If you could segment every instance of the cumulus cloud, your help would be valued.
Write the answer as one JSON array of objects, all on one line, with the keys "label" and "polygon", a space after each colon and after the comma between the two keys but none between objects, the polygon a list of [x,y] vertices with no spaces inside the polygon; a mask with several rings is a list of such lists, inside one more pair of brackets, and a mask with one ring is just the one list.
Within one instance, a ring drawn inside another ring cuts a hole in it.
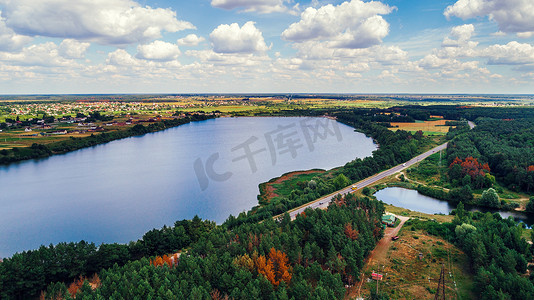
[{"label": "cumulus cloud", "polygon": [[66,58],[68,58],[79,59],[84,57],[86,51],[90,45],[90,43],[82,42],[77,41],[77,40],[70,39],[66,39],[62,41],[62,42],[59,46],[58,50],[60,55]]},{"label": "cumulus cloud", "polygon": [[198,35],[193,34],[189,34],[184,38],[178,39],[177,44],[183,46],[196,46],[200,43],[206,40],[204,39],[206,38],[200,37],[196,36]]},{"label": "cumulus cloud", "polygon": [[505,45],[493,45],[486,48],[482,51],[482,55],[488,58],[488,64],[505,64],[509,65],[530,64],[534,64],[534,46],[530,44],[524,43],[520,43],[516,41],[512,41]]},{"label": "cumulus cloud", "polygon": [[330,47],[337,48],[347,48],[351,49],[364,48],[380,44],[382,40],[389,32],[389,24],[380,16],[391,13],[395,8],[377,1],[365,2],[358,0],[353,0],[336,6],[329,4],[318,9],[311,7],[307,8],[301,15],[301,21],[291,24],[282,34],[283,39],[296,42],[317,41],[323,41],[328,42]]},{"label": "cumulus cloud", "polygon": [[3,11],[0,11],[0,51],[16,51],[21,49],[24,45],[32,40],[30,37],[28,37],[16,34],[14,31],[6,26],[5,19],[1,16]]},{"label": "cumulus cloud", "polygon": [[464,25],[453,27],[451,31],[449,36],[444,39],[442,46],[447,47],[457,47],[466,44],[470,40],[474,33],[475,29],[473,24],[464,24]]},{"label": "cumulus cloud", "polygon": [[107,58],[106,63],[110,65],[121,66],[133,66],[138,64],[136,59],[126,51],[123,49],[118,49],[113,52],[109,53]]},{"label": "cumulus cloud", "polygon": [[245,11],[256,11],[262,13],[285,12],[290,10],[284,5],[285,0],[212,0],[210,4],[214,7],[230,10],[237,8],[241,8]]},{"label": "cumulus cloud", "polygon": [[214,51],[218,53],[246,53],[263,52],[269,49],[266,44],[263,37],[262,32],[257,29],[254,22],[247,22],[241,28],[236,22],[229,25],[225,24],[220,25],[210,33],[210,39],[212,42]]},{"label": "cumulus cloud", "polygon": [[78,0],[74,2],[70,0],[42,0],[38,1],[30,0],[0,0],[3,7],[2,15],[5,19],[5,23],[16,33],[21,35],[66,38],[96,42],[102,44],[122,45],[140,42],[146,42],[160,37],[162,31],[173,32],[195,28],[191,23],[176,19],[176,13],[169,9],[143,7],[136,2],[129,0]]},{"label": "cumulus cloud", "polygon": [[437,52],[439,57],[472,57],[477,55],[476,46],[477,48],[478,43],[470,40],[474,34],[475,30],[474,24],[464,24],[464,25],[453,27],[448,37],[445,37],[442,43],[442,48]]},{"label": "cumulus cloud", "polygon": [[500,31],[508,33],[518,33],[523,36],[534,34],[534,22],[531,21],[534,19],[534,2],[531,0],[510,0],[506,1],[500,0],[459,0],[454,4],[447,7],[443,14],[448,18],[454,16],[465,20],[477,17],[488,16],[490,20],[494,20],[498,24]]},{"label": "cumulus cloud", "polygon": [[266,55],[256,55],[252,53],[245,54],[241,53],[218,53],[211,50],[190,50],[185,53],[190,56],[196,57],[203,63],[218,65],[235,66],[245,67],[256,66],[271,59]]},{"label": "cumulus cloud", "polygon": [[137,48],[138,53],[137,53],[136,57],[142,59],[149,60],[164,61],[168,61],[177,59],[181,52],[180,51],[177,45],[158,40],[157,40],[149,44],[143,45],[139,45]]},{"label": "cumulus cloud", "polygon": [[48,67],[64,67],[75,66],[77,65],[73,60],[63,57],[60,53],[58,45],[52,42],[45,43],[32,45],[22,49],[19,53],[0,53],[0,60],[6,61],[8,63],[14,65]]}]

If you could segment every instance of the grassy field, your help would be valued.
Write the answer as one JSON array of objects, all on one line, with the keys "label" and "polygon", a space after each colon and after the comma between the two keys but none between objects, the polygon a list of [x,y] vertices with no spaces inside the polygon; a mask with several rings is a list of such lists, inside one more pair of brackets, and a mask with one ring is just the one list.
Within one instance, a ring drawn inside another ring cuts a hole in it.
[{"label": "grassy field", "polygon": [[422,121],[413,123],[395,122],[390,123],[393,127],[389,129],[394,131],[401,130],[409,131],[413,133],[420,130],[426,135],[445,135],[449,130],[450,126],[446,126],[445,124],[448,120],[438,119],[440,120],[426,121]]},{"label": "grassy field", "polygon": [[[368,274],[364,274],[369,278],[372,270],[377,271],[384,275],[384,279],[378,285],[379,294],[385,294],[391,299],[434,299],[442,266],[445,267],[445,273],[446,299],[472,299],[474,295],[470,291],[472,287],[472,276],[468,268],[467,256],[459,249],[441,238],[430,235],[420,230],[414,231],[407,221],[399,234],[399,239],[394,241],[388,252],[385,262],[370,266]],[[371,294],[371,291],[376,291],[376,281],[365,282],[362,288],[362,296]],[[420,260],[420,253],[423,255]]]},{"label": "grassy field", "polygon": [[324,174],[325,171],[321,170],[310,170],[306,171],[301,171],[291,172],[283,175],[277,178],[272,179],[268,182],[260,184],[260,198],[265,202],[269,202],[283,196],[287,197],[291,192],[292,190],[297,189],[297,183],[303,181],[307,182],[313,178],[321,174]]}]

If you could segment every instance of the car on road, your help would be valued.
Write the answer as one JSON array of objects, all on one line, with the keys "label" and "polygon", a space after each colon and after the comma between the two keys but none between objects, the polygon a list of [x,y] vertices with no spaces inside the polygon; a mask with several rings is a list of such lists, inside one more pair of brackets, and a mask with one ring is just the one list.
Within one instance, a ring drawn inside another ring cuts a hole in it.
[{"label": "car on road", "polygon": [[357,189],[357,186],[356,185],[352,185],[351,189],[354,191],[358,190]]},{"label": "car on road", "polygon": [[403,163],[404,168],[406,165],[406,163]]},{"label": "car on road", "polygon": [[391,237],[391,241],[392,239],[393,241],[399,239],[399,237],[398,236],[395,236]]}]

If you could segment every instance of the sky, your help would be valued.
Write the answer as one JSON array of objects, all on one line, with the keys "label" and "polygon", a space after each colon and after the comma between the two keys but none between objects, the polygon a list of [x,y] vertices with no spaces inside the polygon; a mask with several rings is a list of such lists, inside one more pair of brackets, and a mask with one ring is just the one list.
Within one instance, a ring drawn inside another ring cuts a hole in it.
[{"label": "sky", "polygon": [[0,94],[87,94],[110,93],[443,93],[534,94],[534,0],[384,0],[380,1],[266,0],[0,0]]}]

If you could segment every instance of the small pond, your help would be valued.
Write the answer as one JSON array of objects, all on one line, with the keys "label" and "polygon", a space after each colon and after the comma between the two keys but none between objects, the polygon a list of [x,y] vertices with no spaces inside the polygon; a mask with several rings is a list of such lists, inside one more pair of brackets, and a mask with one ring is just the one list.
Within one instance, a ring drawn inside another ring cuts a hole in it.
[{"label": "small pond", "polygon": [[[388,204],[428,214],[449,214],[452,210],[456,208],[456,205],[447,201],[440,200],[420,194],[418,191],[414,190],[397,187],[390,187],[376,192],[375,194],[376,198]],[[504,211],[483,207],[465,206],[470,211],[476,211],[498,213],[504,218],[513,217],[516,221],[526,223],[529,227],[534,225],[534,216],[529,214],[518,212]]]}]

